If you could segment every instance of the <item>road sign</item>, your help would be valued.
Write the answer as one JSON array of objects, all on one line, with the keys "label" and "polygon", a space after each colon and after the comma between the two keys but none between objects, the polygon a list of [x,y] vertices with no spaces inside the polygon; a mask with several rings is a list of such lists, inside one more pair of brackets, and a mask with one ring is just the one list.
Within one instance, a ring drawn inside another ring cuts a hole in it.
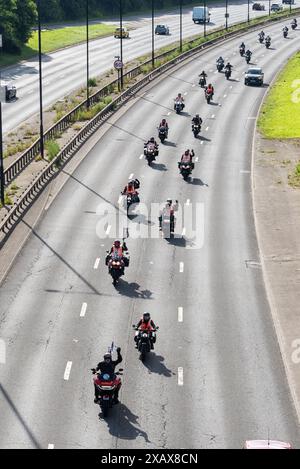
[{"label": "road sign", "polygon": [[117,70],[121,70],[123,67],[123,62],[120,60],[116,60],[114,63],[114,68]]}]

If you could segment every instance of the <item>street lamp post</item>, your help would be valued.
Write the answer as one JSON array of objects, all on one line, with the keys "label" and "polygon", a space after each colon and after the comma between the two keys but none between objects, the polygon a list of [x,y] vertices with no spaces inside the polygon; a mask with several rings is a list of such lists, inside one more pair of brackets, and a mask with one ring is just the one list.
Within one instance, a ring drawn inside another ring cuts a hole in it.
[{"label": "street lamp post", "polygon": [[204,0],[204,37],[206,37],[206,0]]},{"label": "street lamp post", "polygon": [[248,13],[247,20],[249,24],[250,21],[250,0],[248,0]]},{"label": "street lamp post", "polygon": [[[0,182],[1,186],[0,191],[0,197],[2,205],[3,207],[5,204],[5,193],[4,185],[5,183],[4,178],[4,174],[3,153],[3,145],[2,124],[2,90],[0,90],[1,91],[0,100]],[[2,50],[2,36],[0,33],[0,53]],[[1,87],[1,67],[0,69],[0,89]]]},{"label": "street lamp post", "polygon": [[228,0],[226,0],[226,8],[225,17],[226,21],[225,22],[225,27],[227,31],[228,29]]},{"label": "street lamp post", "polygon": [[271,13],[271,0],[269,0],[269,17]]},{"label": "street lamp post", "polygon": [[[120,59],[123,64],[123,31],[122,33],[123,25],[123,1],[121,0],[119,0],[120,10]],[[121,91],[123,88],[123,68],[122,66],[120,73],[120,77]]]},{"label": "street lamp post", "polygon": [[182,24],[182,0],[180,0],[180,52],[182,52],[183,44],[183,40],[182,35],[183,31]]},{"label": "street lamp post", "polygon": [[43,95],[42,68],[42,53],[41,30],[41,19],[40,0],[38,0],[37,6],[38,16],[38,37],[39,59],[39,81],[40,115],[40,146],[41,156],[44,160],[44,137],[43,114]]},{"label": "street lamp post", "polygon": [[155,37],[154,20],[154,0],[152,0],[152,68],[154,68],[155,62],[155,42],[154,37]]},{"label": "street lamp post", "polygon": [[90,106],[90,96],[89,73],[89,0],[86,0],[86,31],[87,39],[86,37],[87,49],[87,108],[91,107]]}]

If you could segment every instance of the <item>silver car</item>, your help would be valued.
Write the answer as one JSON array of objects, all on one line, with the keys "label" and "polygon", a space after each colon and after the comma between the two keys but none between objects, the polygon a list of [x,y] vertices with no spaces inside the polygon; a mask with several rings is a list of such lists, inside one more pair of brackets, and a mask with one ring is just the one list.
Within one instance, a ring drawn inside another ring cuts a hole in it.
[{"label": "silver car", "polygon": [[264,74],[262,70],[262,68],[254,67],[252,67],[248,69],[248,70],[245,74],[245,79],[244,81],[245,85],[250,85],[252,84],[262,86],[264,81]]}]

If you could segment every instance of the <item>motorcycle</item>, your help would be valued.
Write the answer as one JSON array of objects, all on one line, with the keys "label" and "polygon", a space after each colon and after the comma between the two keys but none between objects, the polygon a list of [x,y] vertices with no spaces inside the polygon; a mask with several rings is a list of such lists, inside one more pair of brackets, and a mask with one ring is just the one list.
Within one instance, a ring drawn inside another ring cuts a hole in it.
[{"label": "motorcycle", "polygon": [[243,56],[245,52],[245,48],[244,47],[240,47],[239,50],[240,56]]},{"label": "motorcycle", "polygon": [[113,285],[116,286],[121,276],[123,276],[125,272],[125,267],[129,267],[130,259],[129,254],[127,253],[122,257],[117,254],[115,254],[111,255],[107,250],[106,264],[108,267],[109,274],[110,274],[113,280]]},{"label": "motorcycle", "polygon": [[259,36],[259,42],[262,44],[264,41],[264,36],[260,35]]},{"label": "motorcycle", "polygon": [[223,70],[224,66],[224,62],[219,61],[218,63],[217,61],[217,71],[220,72]]},{"label": "motorcycle", "polygon": [[249,64],[251,59],[251,55],[249,54],[245,56],[246,63]]},{"label": "motorcycle", "polygon": [[288,34],[288,31],[287,30],[283,30],[283,37],[286,38],[287,38]]},{"label": "motorcycle", "polygon": [[265,44],[267,49],[269,49],[271,45],[271,41],[266,41]]},{"label": "motorcycle", "polygon": [[162,144],[166,140],[167,136],[167,134],[168,132],[166,127],[160,127],[159,130],[159,138]]},{"label": "motorcycle", "polygon": [[183,103],[179,101],[175,101],[174,107],[174,111],[175,110],[177,114],[179,114],[183,111],[184,107],[184,104]]},{"label": "motorcycle", "polygon": [[103,417],[106,418],[108,414],[109,410],[113,405],[115,390],[121,386],[121,380],[118,376],[122,375],[123,369],[119,369],[119,371],[112,375],[107,373],[97,374],[96,370],[92,369],[93,374],[97,376],[94,377],[94,383],[98,390],[99,398],[98,402],[102,412]]},{"label": "motorcycle", "polygon": [[205,97],[207,101],[207,102],[209,105],[213,97],[213,93],[211,91],[209,92],[206,88],[205,91]]},{"label": "motorcycle", "polygon": [[297,27],[297,23],[291,23],[291,27],[294,31]]},{"label": "motorcycle", "polygon": [[170,239],[171,238],[175,228],[175,218],[173,215],[171,218],[170,214],[168,214],[164,212],[161,216],[160,219],[160,225],[163,237],[163,238],[168,239]]},{"label": "motorcycle", "polygon": [[144,153],[149,166],[151,166],[152,163],[155,159],[156,161],[156,156],[158,156],[158,151],[155,145],[155,144],[150,142],[150,143],[147,144],[144,149]]},{"label": "motorcycle", "polygon": [[[138,329],[137,334],[137,346],[138,350],[140,353],[140,357],[141,361],[144,361],[146,357],[147,353],[151,352],[151,335],[152,333],[152,338],[155,338],[155,332],[160,328],[158,327],[157,326],[155,330],[144,330]],[[133,325],[133,328],[136,329],[136,325]]]},{"label": "motorcycle", "polygon": [[185,181],[186,180],[187,180],[190,175],[191,175],[194,168],[194,163],[190,162],[185,162],[187,163],[182,162],[180,164],[179,162],[179,167],[180,173]]},{"label": "motorcycle", "polygon": [[197,138],[201,130],[201,128],[200,124],[192,124],[192,131],[194,135],[195,138]]},{"label": "motorcycle", "polygon": [[137,192],[134,194],[128,194],[126,195],[127,201],[127,213],[129,210],[130,206],[134,204],[138,204],[140,201],[139,197]]},{"label": "motorcycle", "polygon": [[206,84],[206,78],[204,76],[200,76],[199,83],[199,85],[202,87],[200,88],[204,88]]},{"label": "motorcycle", "polygon": [[225,76],[228,81],[231,76],[231,72],[232,74],[231,69],[227,68],[225,70]]}]

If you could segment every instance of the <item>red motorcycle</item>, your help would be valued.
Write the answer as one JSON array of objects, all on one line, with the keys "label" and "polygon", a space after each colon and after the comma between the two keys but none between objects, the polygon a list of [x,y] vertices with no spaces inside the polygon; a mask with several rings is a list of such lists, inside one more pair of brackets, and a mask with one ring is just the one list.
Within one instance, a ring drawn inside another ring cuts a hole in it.
[{"label": "red motorcycle", "polygon": [[125,267],[129,267],[129,257],[127,252],[127,256],[123,255],[121,255],[117,252],[111,253],[108,252],[108,254],[106,258],[106,264],[108,267],[109,274],[110,274],[113,280],[113,285],[116,286],[121,276],[123,276],[125,272]]},{"label": "red motorcycle", "polygon": [[96,370],[92,369],[93,374],[95,374],[94,379],[93,377],[94,383],[98,390],[99,400],[99,404],[104,418],[107,417],[109,409],[113,406],[115,390],[120,388],[122,384],[119,376],[123,370],[122,368],[117,372],[115,374],[111,375],[107,373],[100,374],[96,374]]}]

